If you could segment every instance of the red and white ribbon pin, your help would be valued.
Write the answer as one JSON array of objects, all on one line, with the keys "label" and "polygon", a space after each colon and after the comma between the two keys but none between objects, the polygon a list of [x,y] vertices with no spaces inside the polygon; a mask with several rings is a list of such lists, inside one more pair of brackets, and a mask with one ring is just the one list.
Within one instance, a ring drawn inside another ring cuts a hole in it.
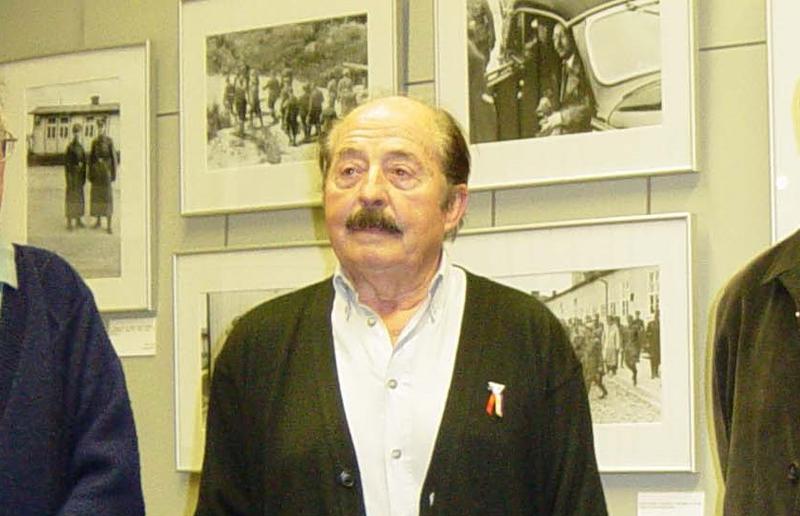
[{"label": "red and white ribbon pin", "polygon": [[491,416],[503,417],[503,392],[505,388],[505,385],[495,382],[489,381],[486,389],[491,392],[487,401],[486,409],[486,413]]}]

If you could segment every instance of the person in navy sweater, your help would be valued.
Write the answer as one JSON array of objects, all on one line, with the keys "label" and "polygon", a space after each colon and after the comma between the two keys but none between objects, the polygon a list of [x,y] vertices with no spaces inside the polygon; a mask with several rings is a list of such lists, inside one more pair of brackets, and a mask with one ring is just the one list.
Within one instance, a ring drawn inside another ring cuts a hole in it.
[{"label": "person in navy sweater", "polygon": [[[136,516],[144,514],[138,448],[133,416],[121,364],[111,345],[91,292],[75,271],[62,259],[49,251],[0,241],[0,515],[90,515]],[[0,115],[0,194],[2,189],[6,163],[11,157],[15,139],[5,128]]]}]

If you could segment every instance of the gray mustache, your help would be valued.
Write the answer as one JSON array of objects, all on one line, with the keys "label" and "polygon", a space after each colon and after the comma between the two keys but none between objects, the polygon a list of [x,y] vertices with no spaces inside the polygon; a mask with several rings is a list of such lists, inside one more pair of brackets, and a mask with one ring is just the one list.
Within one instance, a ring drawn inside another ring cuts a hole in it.
[{"label": "gray mustache", "polygon": [[346,221],[345,225],[348,230],[353,230],[376,229],[393,234],[402,234],[402,230],[393,218],[385,213],[382,208],[378,210],[365,208],[349,216]]}]

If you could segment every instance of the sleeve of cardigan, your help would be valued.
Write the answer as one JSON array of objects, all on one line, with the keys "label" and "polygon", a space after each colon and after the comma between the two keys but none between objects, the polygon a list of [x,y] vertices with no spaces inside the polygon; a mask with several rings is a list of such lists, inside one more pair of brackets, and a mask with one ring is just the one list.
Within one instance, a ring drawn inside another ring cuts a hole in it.
[{"label": "sleeve of cardigan", "polygon": [[714,423],[714,428],[717,444],[717,449],[723,478],[727,477],[727,463],[733,407],[733,394],[735,388],[736,355],[735,350],[738,339],[739,315],[739,303],[728,290],[723,296],[717,309],[712,344],[712,399]]},{"label": "sleeve of cardigan", "polygon": [[71,316],[65,320],[64,339],[68,347],[66,377],[67,428],[72,446],[67,468],[68,488],[65,501],[58,514],[62,516],[86,514],[116,516],[125,515],[138,516],[144,514],[144,503],[141,489],[139,455],[133,416],[121,363],[112,346],[92,297],[80,279],[75,278],[75,284],[82,295]]},{"label": "sleeve of cardigan", "polygon": [[549,334],[552,340],[551,355],[548,365],[550,381],[545,394],[545,413],[551,415],[545,423],[543,447],[544,462],[547,466],[540,480],[543,484],[541,492],[543,497],[542,514],[601,516],[608,515],[595,456],[590,410],[581,368],[563,329],[556,319],[552,317]]},{"label": "sleeve of cardigan", "polygon": [[220,516],[247,515],[255,512],[249,491],[250,482],[247,477],[246,451],[246,440],[247,426],[243,423],[241,390],[237,381],[237,366],[233,363],[232,340],[236,338],[235,331],[229,338],[216,361],[212,378],[208,411],[204,460],[197,508],[194,516]]}]

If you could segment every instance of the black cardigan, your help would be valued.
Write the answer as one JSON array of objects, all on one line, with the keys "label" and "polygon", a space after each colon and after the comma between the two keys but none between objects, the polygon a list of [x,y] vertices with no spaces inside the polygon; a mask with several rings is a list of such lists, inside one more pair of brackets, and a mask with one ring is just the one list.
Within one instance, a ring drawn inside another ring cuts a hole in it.
[{"label": "black cardigan", "polygon": [[[432,458],[420,498],[420,514],[497,515],[606,515],[605,503],[595,459],[589,409],[580,367],[560,323],[542,304],[530,296],[468,273],[465,309],[453,377]],[[196,515],[364,515],[364,509],[358,467],[338,386],[330,318],[334,293],[330,279],[256,307],[238,321],[217,361],[212,382],[204,466]],[[504,418],[490,417],[485,411],[488,380],[504,383]]]}]

